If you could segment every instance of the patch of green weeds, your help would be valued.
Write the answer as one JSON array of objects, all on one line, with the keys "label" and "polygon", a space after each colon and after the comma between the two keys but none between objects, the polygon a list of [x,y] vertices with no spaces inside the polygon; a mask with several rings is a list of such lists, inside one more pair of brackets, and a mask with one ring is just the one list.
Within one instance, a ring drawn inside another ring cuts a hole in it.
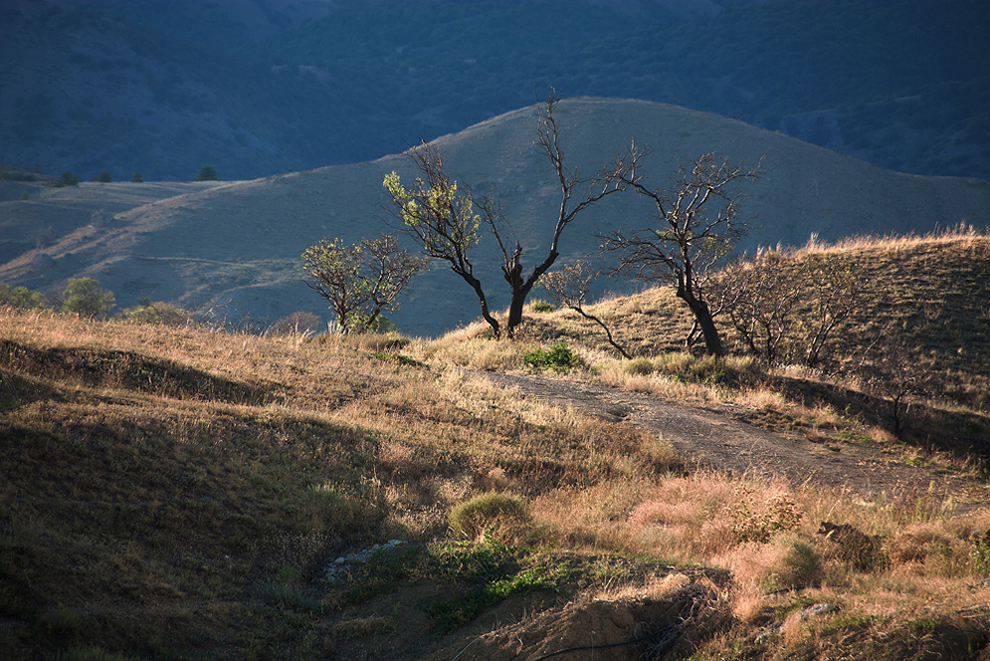
[{"label": "patch of green weeds", "polygon": [[419,367],[423,366],[424,364],[416,360],[404,355],[385,350],[372,353],[372,357],[387,363],[395,363],[399,365]]},{"label": "patch of green weeds", "polygon": [[562,340],[555,344],[547,351],[540,349],[524,354],[523,360],[526,365],[539,369],[551,369],[557,372],[563,372],[583,365],[581,359],[568,348],[566,341]]},{"label": "patch of green weeds", "polygon": [[405,545],[396,549],[379,550],[363,565],[360,574],[354,582],[354,586],[345,594],[345,600],[351,603],[361,603],[381,594],[386,594],[395,590],[399,581],[413,573],[423,555],[423,547],[419,545]]},{"label": "patch of green weeds", "polygon": [[449,596],[437,599],[428,604],[426,609],[432,623],[434,634],[444,635],[460,628],[475,618],[485,609],[495,605],[512,595],[539,590],[555,591],[569,574],[568,570],[555,565],[535,563],[523,570],[522,565],[532,560],[524,549],[497,544],[448,543],[435,545],[429,550],[429,562],[435,574],[451,583]]},{"label": "patch of green weeds", "polygon": [[531,310],[536,313],[547,313],[552,312],[556,309],[554,305],[546,301],[539,299],[534,299],[531,304]]}]

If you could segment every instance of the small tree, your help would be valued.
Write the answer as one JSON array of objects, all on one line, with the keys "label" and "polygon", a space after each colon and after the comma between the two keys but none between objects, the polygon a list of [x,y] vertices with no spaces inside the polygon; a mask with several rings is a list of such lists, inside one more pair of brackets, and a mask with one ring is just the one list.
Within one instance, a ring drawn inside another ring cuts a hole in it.
[{"label": "small tree", "polygon": [[614,339],[611,331],[608,327],[600,318],[585,311],[584,306],[590,291],[590,283],[597,277],[598,273],[594,272],[586,260],[582,259],[559,269],[545,274],[540,280],[540,285],[545,288],[552,300],[560,307],[566,307],[575,311],[585,318],[597,323],[605,331],[609,343],[626,359],[632,358]]},{"label": "small tree", "polygon": [[108,183],[112,181],[112,178],[108,171],[104,170],[95,176],[92,181],[102,183]]},{"label": "small tree", "polygon": [[41,294],[22,286],[12,286],[4,284],[0,284],[0,305],[5,305],[16,308],[31,308],[42,307]]},{"label": "small tree", "polygon": [[336,319],[337,327],[342,333],[364,332],[373,327],[382,312],[399,309],[397,298],[415,274],[427,267],[427,260],[416,258],[400,247],[394,235],[386,234],[377,239],[365,239],[352,246],[347,246],[338,238],[325,239],[304,251],[305,269],[311,280],[306,284],[326,299]]},{"label": "small tree", "polygon": [[73,172],[64,172],[53,184],[54,187],[60,187],[77,186],[79,183],[78,175]]},{"label": "small tree", "polygon": [[75,313],[85,317],[102,320],[106,319],[115,305],[115,297],[113,293],[102,289],[98,280],[90,278],[82,278],[78,279],[69,279],[63,294],[63,303],[61,307],[61,311]]},{"label": "small tree", "polygon": [[412,156],[422,175],[412,187],[406,187],[395,172],[385,177],[383,187],[390,200],[389,212],[396,221],[392,226],[415,240],[426,256],[448,262],[452,270],[470,285],[478,297],[482,315],[498,338],[502,327],[490,312],[484,288],[475,274],[470,254],[485,231],[493,237],[501,253],[503,276],[509,286],[511,296],[506,331],[509,338],[521,322],[525,301],[540,277],[550,269],[559,255],[559,242],[564,229],[585,209],[609,195],[624,190],[638,180],[636,165],[641,154],[632,146],[626,156],[616,156],[592,177],[581,177],[564,166],[564,152],[559,143],[560,130],[554,115],[559,99],[552,89],[546,103],[539,106],[537,141],[554,169],[561,192],[561,203],[546,256],[525,276],[522,261],[524,250],[504,218],[500,204],[490,196],[475,196],[470,186],[458,186],[444,171],[442,154],[427,143],[412,151]]},{"label": "small tree", "polygon": [[676,295],[688,305],[701,329],[708,353],[717,356],[726,355],[705,294],[705,285],[714,267],[721,263],[749,228],[739,219],[743,195],[733,189],[733,183],[757,181],[763,172],[758,167],[747,169],[741,165],[733,165],[713,152],[702,156],[689,166],[680,167],[673,191],[647,188],[640,180],[628,180],[628,184],[655,204],[655,225],[625,234],[620,230],[606,236],[600,236],[602,253],[614,252],[619,255],[619,265],[614,271],[649,281],[673,281],[676,287]]},{"label": "small tree", "polygon": [[131,181],[134,183],[142,183],[144,182],[143,177],[143,175],[139,172],[135,172],[132,177]]},{"label": "small tree", "polygon": [[216,168],[210,165],[204,165],[200,170],[196,178],[196,181],[218,181],[218,174]]},{"label": "small tree", "polygon": [[813,367],[825,361],[829,356],[835,331],[855,312],[869,306],[876,294],[874,285],[850,256],[835,252],[808,253],[801,261],[800,271],[810,291],[811,301],[811,311],[801,316],[800,325],[806,344],[804,359],[807,365]]},{"label": "small tree", "polygon": [[787,256],[777,251],[765,251],[750,259],[743,258],[729,264],[712,278],[709,288],[709,299],[718,302],[720,309],[726,312],[732,325],[752,352],[762,357],[770,367],[791,353],[789,347],[793,344],[792,327],[795,322],[794,310],[800,300],[802,284]]}]

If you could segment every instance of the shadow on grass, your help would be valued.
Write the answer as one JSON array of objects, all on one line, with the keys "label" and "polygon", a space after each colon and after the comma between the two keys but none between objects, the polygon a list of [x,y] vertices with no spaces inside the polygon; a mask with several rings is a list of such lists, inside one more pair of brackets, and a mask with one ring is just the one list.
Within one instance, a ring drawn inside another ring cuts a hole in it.
[{"label": "shadow on grass", "polygon": [[170,361],[152,358],[131,352],[117,351],[99,351],[77,348],[54,348],[38,349],[7,340],[0,340],[0,367],[16,373],[6,376],[0,384],[0,410],[10,410],[28,401],[50,396],[45,387],[17,374],[53,380],[75,379],[90,387],[102,386],[125,388],[169,398],[221,401],[236,404],[263,404],[275,399],[265,388],[223,378]]}]

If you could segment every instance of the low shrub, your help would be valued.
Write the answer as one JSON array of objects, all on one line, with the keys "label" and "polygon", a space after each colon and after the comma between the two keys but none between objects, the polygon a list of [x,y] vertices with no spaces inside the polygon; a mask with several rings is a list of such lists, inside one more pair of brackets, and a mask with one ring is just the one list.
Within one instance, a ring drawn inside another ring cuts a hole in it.
[{"label": "low shrub", "polygon": [[566,371],[572,368],[584,365],[580,358],[569,349],[565,341],[561,340],[547,351],[539,349],[524,355],[523,360],[526,365],[540,369],[552,369],[558,372]]},{"label": "low shrub", "polygon": [[472,540],[493,535],[497,537],[512,537],[517,536],[528,528],[531,518],[525,504],[517,497],[500,493],[488,493],[473,498],[454,507],[449,514],[448,520],[451,534],[456,537]]}]

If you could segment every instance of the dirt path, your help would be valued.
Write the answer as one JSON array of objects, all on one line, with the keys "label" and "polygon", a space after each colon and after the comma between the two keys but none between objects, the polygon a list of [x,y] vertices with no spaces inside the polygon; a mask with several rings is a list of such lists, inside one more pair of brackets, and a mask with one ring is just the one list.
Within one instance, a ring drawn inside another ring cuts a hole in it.
[{"label": "dirt path", "polygon": [[794,485],[808,484],[848,489],[867,499],[885,493],[889,498],[911,493],[924,494],[934,485],[933,492],[940,497],[953,496],[956,501],[972,500],[974,482],[968,477],[905,464],[894,454],[873,443],[849,441],[814,442],[800,434],[773,432],[735,419],[732,405],[723,405],[717,410],[675,404],[643,395],[599,385],[528,376],[518,376],[479,371],[474,373],[516,390],[525,397],[532,397],[589,415],[617,422],[622,421],[647,432],[659,435],[690,461],[735,475],[762,477],[782,477]]}]

